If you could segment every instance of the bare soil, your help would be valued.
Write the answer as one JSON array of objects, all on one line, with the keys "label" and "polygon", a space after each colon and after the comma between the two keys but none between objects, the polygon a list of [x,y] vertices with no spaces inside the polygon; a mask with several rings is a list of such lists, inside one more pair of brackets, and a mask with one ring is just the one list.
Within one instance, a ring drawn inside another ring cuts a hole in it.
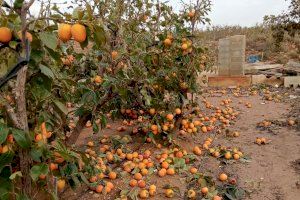
[{"label": "bare soil", "polygon": [[[213,146],[221,145],[231,147],[236,147],[240,148],[247,158],[248,162],[234,161],[226,164],[222,160],[212,157],[207,153],[203,155],[197,163],[197,168],[204,174],[212,176],[217,183],[222,184],[217,181],[218,174],[225,171],[229,176],[237,179],[237,185],[245,190],[245,196],[241,199],[252,200],[293,200],[300,199],[300,132],[296,126],[275,125],[271,127],[275,131],[257,129],[257,124],[264,120],[277,120],[286,121],[288,117],[297,118],[300,114],[297,110],[300,106],[300,102],[299,98],[291,102],[287,94],[282,102],[264,101],[260,95],[236,97],[230,93],[223,95],[210,95],[204,92],[204,96],[214,105],[218,106],[222,99],[229,98],[234,102],[229,104],[241,113],[235,123],[228,128],[232,131],[238,131],[242,134],[238,138],[226,137],[224,131],[220,134],[213,133],[207,134],[200,133],[195,137],[187,137],[183,138],[178,136],[177,140],[180,146],[190,151],[194,146],[203,144],[204,139],[209,136],[214,138]],[[117,190],[108,195],[102,195],[96,194],[84,186],[73,191],[69,189],[61,194],[61,199],[73,200],[78,199],[83,200],[87,199],[91,200],[98,199],[115,199],[119,191],[127,187],[129,179],[124,178],[123,180],[117,179],[115,183]],[[158,195],[150,199],[165,199],[162,188],[166,185],[170,185],[178,189],[178,191],[173,199],[185,199],[184,195],[188,186],[184,179],[187,175],[183,174],[159,178],[155,173],[150,177],[149,182],[157,185],[158,191]],[[141,151],[148,149],[155,152],[160,150],[156,149],[154,144],[142,143],[140,137],[134,136],[133,143],[129,146],[135,151]],[[91,129],[85,129],[81,135],[77,143],[79,146],[85,144],[88,139],[98,137],[92,134]],[[121,122],[111,122],[112,129],[106,129],[100,134],[120,134],[116,129]],[[256,145],[254,140],[258,137],[265,137],[269,142],[265,145]],[[247,108],[244,102],[248,102],[252,104],[252,108]],[[131,134],[131,127],[126,132],[121,134]],[[282,96],[285,91],[279,91]],[[295,94],[293,90],[288,93]],[[204,113],[206,111],[203,106]]]},{"label": "bare soil", "polygon": [[[250,102],[252,104],[252,108],[248,109],[244,107],[244,105],[239,104],[235,105],[242,111],[242,115],[233,128],[241,132],[241,136],[231,141],[226,140],[226,138],[221,138],[217,141],[221,144],[227,143],[230,145],[234,145],[242,148],[245,153],[251,158],[251,162],[246,164],[240,163],[233,165],[228,165],[225,169],[229,172],[236,175],[239,179],[240,185],[250,193],[245,199],[257,199],[262,200],[266,199],[287,200],[292,200],[300,198],[300,191],[298,186],[300,179],[300,172],[294,169],[292,163],[294,163],[300,159],[300,132],[289,127],[280,127],[280,130],[277,130],[278,134],[270,133],[267,131],[260,131],[256,129],[257,123],[258,123],[266,119],[270,120],[283,119],[288,115],[292,108],[288,103],[265,102],[268,104],[260,104],[264,102],[259,96],[250,96],[252,97],[239,98],[239,100]],[[254,143],[256,137],[264,137],[271,141],[269,144],[260,146]]]}]

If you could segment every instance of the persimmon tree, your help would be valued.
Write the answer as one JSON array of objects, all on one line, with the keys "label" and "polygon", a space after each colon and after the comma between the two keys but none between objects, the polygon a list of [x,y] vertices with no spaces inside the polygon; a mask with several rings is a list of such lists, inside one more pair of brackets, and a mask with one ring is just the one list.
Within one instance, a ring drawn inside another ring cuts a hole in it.
[{"label": "persimmon tree", "polygon": [[[91,120],[94,132],[98,133],[100,127],[105,127],[108,115],[114,118],[124,116],[124,110],[129,109],[133,118],[138,118],[137,110],[149,111],[149,109],[171,111],[182,106],[188,92],[197,92],[197,74],[210,66],[210,61],[205,52],[193,34],[197,24],[208,22],[206,16],[211,4],[209,0],[196,1],[194,5],[184,5],[183,10],[177,13],[167,4],[149,0],[139,1],[78,1],[75,8],[69,8],[70,12],[61,11],[58,4],[48,2],[48,4],[42,3],[38,16],[31,16],[30,9],[34,1],[17,0],[12,4],[0,0],[0,27],[1,54],[7,56],[1,57],[1,69],[0,134],[1,155],[0,159],[1,187],[2,197],[33,196],[32,186],[43,188],[48,194],[57,195],[57,184],[63,186],[67,180],[72,186],[86,181],[85,174],[97,169],[90,167],[88,160],[73,146],[86,123]],[[151,124],[160,124],[163,119],[159,114],[154,116],[149,112]],[[149,134],[153,135],[149,129]]]}]

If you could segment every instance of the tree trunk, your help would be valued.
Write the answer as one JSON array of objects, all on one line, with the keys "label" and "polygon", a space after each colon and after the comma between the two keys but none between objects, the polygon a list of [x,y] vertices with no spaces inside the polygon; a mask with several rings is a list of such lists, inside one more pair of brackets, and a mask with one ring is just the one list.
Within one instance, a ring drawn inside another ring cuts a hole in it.
[{"label": "tree trunk", "polygon": [[[26,64],[18,73],[16,85],[16,92],[17,114],[19,121],[20,129],[24,130],[25,134],[29,134],[28,120],[27,116],[26,101],[26,96],[25,92],[26,86],[27,66]],[[22,193],[30,198],[32,191],[32,182],[30,174],[30,169],[32,162],[29,152],[29,150],[21,149],[21,147],[19,152],[20,162],[20,168],[22,175]],[[26,38],[27,24],[26,19],[27,21],[27,15],[30,7],[31,7],[35,0],[31,0],[26,3],[24,2],[21,9],[19,14],[21,19],[22,37],[22,45],[23,53],[29,61],[30,58],[30,46],[29,42]]]},{"label": "tree trunk", "polygon": [[90,113],[88,114],[86,114],[79,118],[79,121],[77,123],[75,128],[72,132],[70,136],[67,140],[67,145],[69,146],[74,145],[79,137],[80,134],[82,130],[85,126],[88,121],[92,119],[92,114]]},{"label": "tree trunk", "polygon": [[[27,66],[24,66],[19,72],[17,77],[16,88],[16,92],[17,112],[19,120],[19,127],[17,128],[24,130],[27,135],[29,130],[28,125],[27,116],[26,105],[25,86],[26,80]],[[32,195],[31,194],[31,178],[29,174],[30,173],[30,169],[31,159],[29,155],[29,151],[28,150],[20,149],[19,153],[20,161],[20,167],[22,175],[22,193],[28,196]]]}]

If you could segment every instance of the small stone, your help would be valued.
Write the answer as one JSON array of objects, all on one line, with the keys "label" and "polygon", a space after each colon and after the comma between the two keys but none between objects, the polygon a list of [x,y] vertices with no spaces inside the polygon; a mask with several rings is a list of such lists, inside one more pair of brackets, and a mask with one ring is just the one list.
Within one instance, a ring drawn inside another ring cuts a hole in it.
[{"label": "small stone", "polygon": [[290,95],[289,98],[292,99],[296,99],[298,97],[295,95]]}]

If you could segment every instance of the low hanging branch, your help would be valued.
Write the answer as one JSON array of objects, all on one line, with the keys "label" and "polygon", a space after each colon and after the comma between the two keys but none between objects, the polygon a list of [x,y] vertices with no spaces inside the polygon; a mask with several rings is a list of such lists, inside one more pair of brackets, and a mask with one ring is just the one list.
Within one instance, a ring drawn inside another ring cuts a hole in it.
[{"label": "low hanging branch", "polygon": [[[87,113],[85,114],[79,118],[78,122],[77,122],[76,126],[70,135],[70,136],[67,140],[66,144],[69,146],[74,145],[78,139],[81,132],[85,126],[88,121],[92,119],[92,113]],[[110,88],[108,92],[103,98],[101,102],[97,105],[95,110],[101,109],[104,105],[112,99],[116,97],[117,95],[117,94],[112,92],[112,88]]]}]

